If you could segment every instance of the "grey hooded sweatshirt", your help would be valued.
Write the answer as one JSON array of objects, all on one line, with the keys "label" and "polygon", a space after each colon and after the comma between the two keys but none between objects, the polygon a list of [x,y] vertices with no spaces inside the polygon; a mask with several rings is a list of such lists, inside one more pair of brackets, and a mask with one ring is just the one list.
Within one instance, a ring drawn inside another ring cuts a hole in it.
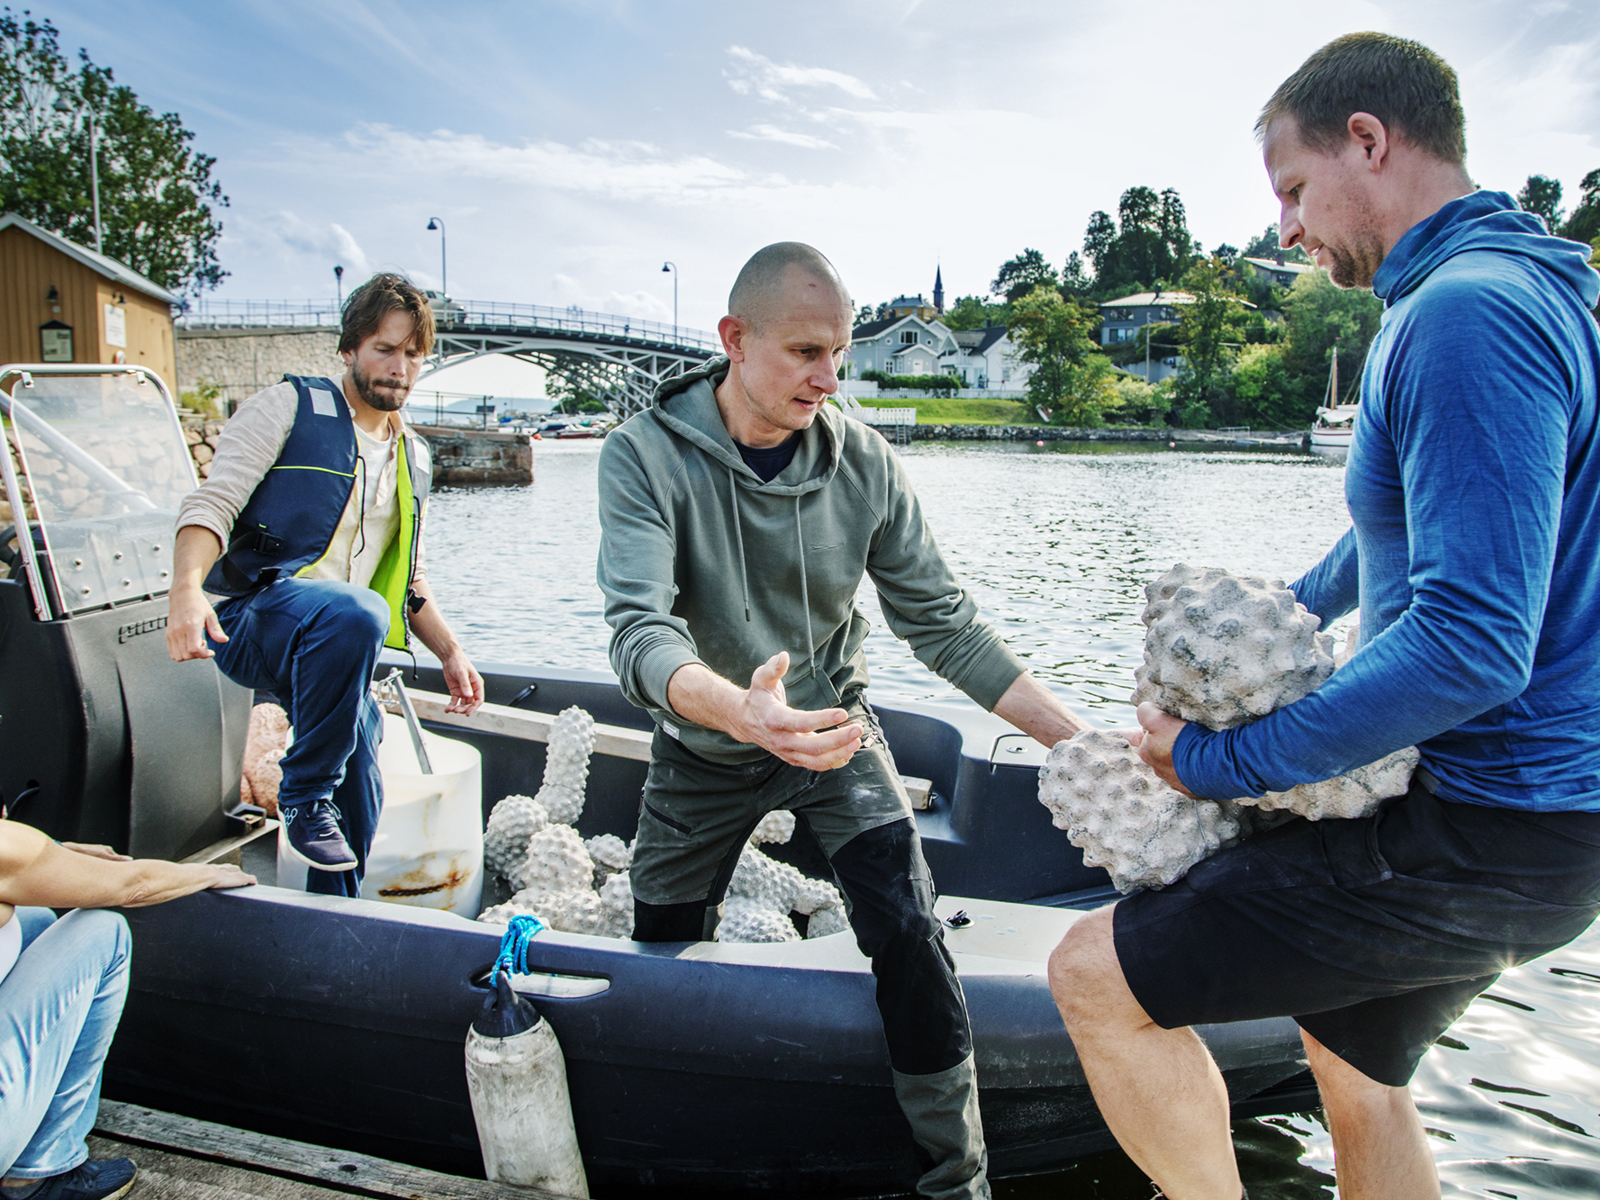
[{"label": "grey hooded sweatshirt", "polygon": [[698,663],[743,687],[770,656],[787,649],[792,662],[783,682],[789,705],[805,711],[833,707],[869,683],[863,647],[869,623],[854,601],[864,571],[873,579],[888,626],[926,666],[990,710],[1025,668],[979,613],[936,547],[900,462],[880,435],[825,404],[801,438],[792,463],[766,484],[743,461],[721,419],[714,392],[730,365],[721,356],[660,386],[651,409],[628,420],[606,438],[600,458],[599,501],[602,535],[597,574],[613,633],[609,655],[625,696],[692,752],[714,762],[751,762],[767,752],[681,718],[668,704],[668,681],[685,664]]}]

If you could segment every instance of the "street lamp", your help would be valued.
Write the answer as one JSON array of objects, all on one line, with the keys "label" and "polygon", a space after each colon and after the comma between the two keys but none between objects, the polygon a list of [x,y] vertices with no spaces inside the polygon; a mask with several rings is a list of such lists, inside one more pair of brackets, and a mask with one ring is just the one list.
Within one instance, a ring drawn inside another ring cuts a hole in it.
[{"label": "street lamp", "polygon": [[[88,123],[91,173],[91,183],[96,252],[103,253],[103,245],[99,198],[97,164],[97,129],[94,111],[85,103],[80,111],[86,114]],[[56,112],[69,113],[74,111],[71,105],[67,103],[66,98],[58,95],[52,107]]]},{"label": "street lamp", "polygon": [[662,271],[671,273],[673,277],[674,289],[674,343],[678,343],[678,271],[675,263],[669,261],[664,263]]},{"label": "street lamp", "polygon": [[441,309],[443,300],[448,297],[447,280],[446,237],[445,224],[442,219],[433,216],[426,227],[428,231],[437,230],[441,235]]},{"label": "street lamp", "polygon": [[333,269],[336,280],[336,308],[342,311],[342,276],[344,272],[342,265],[335,265]]}]

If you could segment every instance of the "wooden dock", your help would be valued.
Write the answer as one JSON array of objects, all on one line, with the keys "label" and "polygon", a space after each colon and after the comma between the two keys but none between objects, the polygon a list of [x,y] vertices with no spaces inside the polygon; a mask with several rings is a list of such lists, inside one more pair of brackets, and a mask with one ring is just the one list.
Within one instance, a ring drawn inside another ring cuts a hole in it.
[{"label": "wooden dock", "polygon": [[555,1193],[462,1177],[183,1117],[133,1105],[102,1100],[89,1148],[91,1159],[130,1157],[140,1170],[128,1200],[345,1200],[352,1195],[378,1200],[562,1200]]}]

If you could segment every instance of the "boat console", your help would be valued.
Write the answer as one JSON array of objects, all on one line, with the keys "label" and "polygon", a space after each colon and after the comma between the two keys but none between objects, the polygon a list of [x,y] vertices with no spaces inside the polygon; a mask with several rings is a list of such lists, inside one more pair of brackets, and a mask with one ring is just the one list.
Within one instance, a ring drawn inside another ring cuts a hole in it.
[{"label": "boat console", "polygon": [[0,368],[0,675],[0,792],[16,816],[60,839],[108,844],[139,857],[182,858],[220,840],[239,827],[228,815],[239,808],[238,778],[251,704],[250,692],[231,683],[209,662],[172,663],[166,652],[165,633],[175,517],[182,497],[196,487],[194,469],[171,396],[158,376],[139,366],[29,363]]}]

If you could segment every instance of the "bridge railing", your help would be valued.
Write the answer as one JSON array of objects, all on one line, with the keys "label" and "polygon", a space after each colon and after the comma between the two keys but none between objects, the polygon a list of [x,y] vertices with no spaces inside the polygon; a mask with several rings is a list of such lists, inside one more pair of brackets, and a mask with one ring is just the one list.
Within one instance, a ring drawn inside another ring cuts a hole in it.
[{"label": "bridge railing", "polygon": [[[518,328],[586,333],[712,351],[721,348],[716,334],[694,328],[581,309],[501,302],[449,301],[435,308],[435,320],[442,331],[467,331],[484,328]],[[339,310],[323,301],[243,301],[205,301],[175,319],[179,329],[249,329],[338,327],[341,319]]]}]

